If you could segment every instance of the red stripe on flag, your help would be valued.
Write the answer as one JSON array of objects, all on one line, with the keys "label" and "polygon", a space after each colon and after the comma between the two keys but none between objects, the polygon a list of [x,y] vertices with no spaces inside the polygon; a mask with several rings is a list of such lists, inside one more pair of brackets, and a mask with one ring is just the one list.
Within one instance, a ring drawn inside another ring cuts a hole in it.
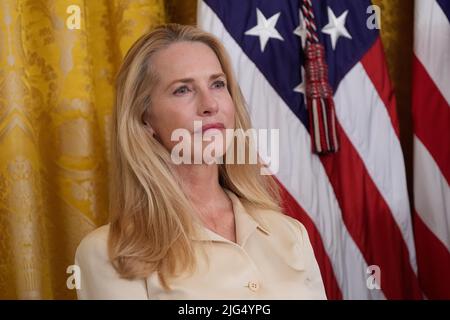
[{"label": "red stripe on flag", "polygon": [[417,258],[419,273],[419,281],[424,292],[428,299],[450,299],[450,253],[444,245],[424,223],[418,214],[415,211],[413,219],[415,235]]},{"label": "red stripe on flag", "polygon": [[416,135],[428,150],[440,169],[448,184],[450,183],[450,107],[432,79],[420,61],[414,55],[413,62],[413,75],[412,106],[414,129]]},{"label": "red stripe on flag", "polygon": [[384,51],[382,42],[380,38],[378,38],[370,50],[368,50],[361,60],[361,62],[369,77],[380,97],[386,107],[394,129],[399,138],[399,124],[396,111],[396,101],[393,88],[390,79],[384,55]]},{"label": "red stripe on flag", "polygon": [[344,222],[346,226],[368,265],[376,265],[380,267],[381,273],[381,287],[387,299],[421,299],[422,295],[419,286],[418,280],[411,266],[407,246],[387,204],[374,183],[366,169],[363,162],[349,140],[339,123],[337,123],[337,129],[340,139],[340,151],[332,156],[320,157],[332,185],[341,208]]},{"label": "red stripe on flag", "polygon": [[321,236],[314,223],[308,215],[303,209],[284,187],[279,181],[278,183],[281,189],[280,192],[285,213],[301,222],[305,227],[307,229],[309,238],[314,250],[315,256],[318,262],[328,299],[333,300],[342,300],[342,294],[336,279],[333,268],[328,255],[324,248]]}]

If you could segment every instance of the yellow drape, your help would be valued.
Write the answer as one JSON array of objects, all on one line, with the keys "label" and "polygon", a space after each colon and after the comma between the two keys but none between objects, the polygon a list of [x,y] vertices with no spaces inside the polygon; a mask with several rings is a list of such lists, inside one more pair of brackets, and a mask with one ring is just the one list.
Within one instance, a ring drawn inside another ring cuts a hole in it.
[{"label": "yellow drape", "polygon": [[[67,267],[73,263],[74,251],[80,240],[86,233],[106,221],[108,198],[107,192],[108,174],[108,134],[114,91],[114,77],[121,60],[129,47],[141,34],[158,24],[167,21],[195,24],[196,0],[91,0],[1,0],[0,5],[0,299],[75,299],[75,292],[66,287]],[[402,128],[409,129],[409,92],[410,66],[403,58],[411,53],[412,5],[409,1],[395,0],[376,0],[382,11],[382,34],[388,56],[389,67],[399,95],[399,111]],[[74,5],[80,9],[81,22],[80,29],[68,29],[73,12],[67,8]]]},{"label": "yellow drape", "polygon": [[[0,206],[0,298],[75,298],[75,292],[66,288],[67,267],[73,263],[74,251],[82,236],[97,225],[104,223],[107,216],[107,173],[108,165],[107,134],[113,98],[114,76],[120,62],[130,45],[142,34],[153,26],[167,20],[163,0],[122,1],[42,0],[2,0],[0,6]],[[68,7],[75,5],[81,10],[81,29],[68,29],[67,24],[72,12],[67,12]]]}]

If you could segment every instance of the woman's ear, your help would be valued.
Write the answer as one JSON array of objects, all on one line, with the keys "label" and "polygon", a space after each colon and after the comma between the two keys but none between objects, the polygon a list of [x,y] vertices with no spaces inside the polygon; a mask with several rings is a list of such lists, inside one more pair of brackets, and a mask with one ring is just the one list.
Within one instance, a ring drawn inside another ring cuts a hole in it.
[{"label": "woman's ear", "polygon": [[149,131],[152,136],[155,136],[155,132],[151,125],[147,122],[149,121],[144,121],[144,125],[145,129]]},{"label": "woman's ear", "polygon": [[155,132],[151,125],[150,124],[148,117],[147,111],[145,111],[142,116],[142,118],[141,116],[142,122],[146,130],[147,129],[153,137],[154,135],[155,137]]}]

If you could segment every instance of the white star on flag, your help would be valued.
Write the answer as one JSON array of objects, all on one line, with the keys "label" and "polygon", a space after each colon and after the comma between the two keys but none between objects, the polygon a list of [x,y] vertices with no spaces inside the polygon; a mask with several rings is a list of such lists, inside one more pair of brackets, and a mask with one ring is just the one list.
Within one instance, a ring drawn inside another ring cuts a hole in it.
[{"label": "white star on flag", "polygon": [[343,36],[349,39],[353,39],[345,27],[346,18],[349,10],[344,11],[337,19],[330,7],[328,7],[328,17],[329,21],[327,25],[322,29],[322,32],[327,34],[331,36],[332,47],[335,51],[336,44],[339,38],[339,37]]},{"label": "white star on flag", "polygon": [[278,39],[283,41],[284,40],[280,33],[274,28],[280,15],[280,11],[268,19],[267,20],[261,11],[257,7],[257,25],[254,27],[246,31],[245,34],[246,35],[258,36],[260,41],[261,52],[263,52],[267,43],[270,38]]},{"label": "white star on flag", "polygon": [[306,25],[302,12],[302,10],[299,10],[299,25],[293,32],[301,38],[302,49],[303,48],[305,48],[305,46],[307,38],[307,30]]}]

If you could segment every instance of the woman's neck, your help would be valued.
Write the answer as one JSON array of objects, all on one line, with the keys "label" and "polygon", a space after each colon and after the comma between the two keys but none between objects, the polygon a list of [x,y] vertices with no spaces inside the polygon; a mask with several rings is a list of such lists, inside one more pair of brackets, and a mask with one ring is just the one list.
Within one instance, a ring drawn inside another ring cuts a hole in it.
[{"label": "woman's neck", "polygon": [[183,191],[191,201],[194,208],[197,212],[198,217],[202,220],[206,227],[225,238],[236,243],[236,235],[234,214],[233,209],[233,205],[230,199],[219,183],[219,170],[218,165],[205,165],[187,165],[178,167],[178,172],[181,178]]},{"label": "woman's neck", "polygon": [[194,206],[200,210],[203,215],[206,212],[210,212],[211,214],[224,208],[224,206],[228,206],[230,201],[219,183],[219,168],[217,164],[210,165],[204,164],[199,164],[197,165],[184,165],[176,166],[177,172],[180,177],[183,190],[187,196],[192,202]]}]

